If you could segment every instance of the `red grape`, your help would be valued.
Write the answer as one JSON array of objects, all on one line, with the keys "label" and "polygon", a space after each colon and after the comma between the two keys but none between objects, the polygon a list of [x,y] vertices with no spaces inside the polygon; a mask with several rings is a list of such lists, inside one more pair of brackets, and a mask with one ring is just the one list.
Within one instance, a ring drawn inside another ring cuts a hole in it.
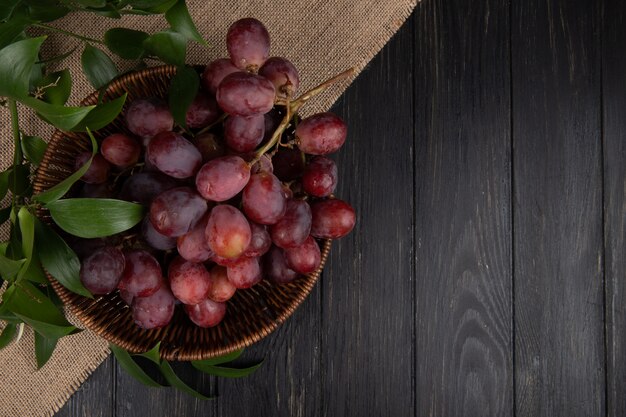
[{"label": "red grape", "polygon": [[185,305],[184,308],[191,321],[200,327],[206,328],[218,325],[224,317],[226,313],[226,304],[224,303],[216,302],[209,299],[206,299],[195,305]]},{"label": "red grape", "polygon": [[124,183],[119,195],[120,199],[131,201],[135,201],[147,206],[151,203],[153,199],[164,191],[177,187],[179,184],[175,179],[159,172],[141,172],[130,176]]},{"label": "red grape", "polygon": [[305,167],[305,160],[304,155],[300,150],[296,149],[281,148],[272,158],[273,172],[281,181],[289,182],[298,178],[303,174]]},{"label": "red grape", "polygon": [[211,288],[208,295],[208,298],[216,302],[224,302],[230,299],[235,293],[237,288],[228,280],[226,268],[222,266],[216,265],[210,270],[211,282]]},{"label": "red grape", "polygon": [[210,62],[202,73],[201,80],[205,89],[214,94],[215,94],[221,81],[228,75],[234,72],[239,72],[238,68],[234,66],[230,59],[223,58]]},{"label": "red grape", "polygon": [[95,184],[84,183],[81,189],[80,196],[84,198],[114,198],[113,191],[112,191],[107,183]]},{"label": "red grape", "polygon": [[126,262],[122,277],[118,285],[118,289],[127,291],[136,297],[146,297],[157,292],[164,282],[160,265],[154,257],[144,250],[134,250],[124,254]]},{"label": "red grape", "polygon": [[299,200],[288,200],[285,215],[275,224],[270,227],[270,233],[272,240],[276,246],[283,248],[289,248],[301,245],[310,234],[311,226],[311,208],[307,202]]},{"label": "red grape", "polygon": [[218,157],[204,164],[199,171],[196,177],[196,184],[198,191],[205,199],[219,202],[229,200],[240,192],[248,182],[250,177],[250,167],[240,156],[230,156]]},{"label": "red grape", "polygon": [[266,226],[251,222],[250,225],[252,234],[250,243],[243,255],[249,257],[258,257],[264,255],[268,251],[271,246],[271,239],[268,231]]},{"label": "red grape", "polygon": [[211,250],[218,256],[231,259],[240,257],[251,242],[251,230],[250,225],[243,214],[237,208],[227,205],[218,205],[212,209],[206,229],[206,239]]},{"label": "red grape", "polygon": [[259,21],[253,18],[244,18],[233,23],[228,30],[226,40],[227,49],[233,63],[237,67],[243,70],[256,72],[262,66],[269,56],[270,46],[270,37],[268,32],[264,25]]},{"label": "red grape", "polygon": [[312,204],[311,208],[312,214],[312,220],[311,235],[318,238],[333,239],[339,238],[348,234],[353,228],[356,221],[356,217],[354,209],[347,203],[338,199],[329,199],[331,200],[320,201]]},{"label": "red grape", "polygon": [[146,243],[153,248],[159,250],[168,250],[173,249],[176,245],[176,239],[171,237],[166,236],[161,234],[155,230],[147,215],[142,224],[142,236]]},{"label": "red grape", "polygon": [[313,237],[309,236],[302,245],[283,250],[288,267],[301,274],[306,274],[314,272],[319,267],[321,260],[321,254],[319,246]]},{"label": "red grape", "polygon": [[134,297],[131,308],[134,321],[139,326],[145,329],[150,329],[163,327],[170,323],[174,313],[175,307],[175,300],[169,289],[165,285],[152,295],[145,297]]},{"label": "red grape", "polygon": [[186,114],[186,122],[188,128],[195,129],[203,128],[215,122],[219,117],[221,113],[214,97],[208,95],[203,93],[198,93],[197,95],[189,107]]},{"label": "red grape", "polygon": [[205,235],[205,231],[208,220],[208,215],[205,215],[197,224],[194,228],[187,233],[179,237],[177,241],[177,246],[180,256],[189,261],[198,263],[207,261],[214,255],[206,242]]},{"label": "red grape", "polygon": [[243,153],[252,151],[260,144],[264,137],[265,121],[264,116],[260,114],[251,116],[231,116],[227,118],[224,124],[224,136],[229,147],[235,151]]},{"label": "red grape", "polygon": [[128,127],[131,132],[143,138],[150,138],[161,132],[173,130],[174,120],[167,105],[163,100],[156,98],[146,98],[144,99],[137,99],[131,102],[126,112],[126,122]]},{"label": "red grape", "polygon": [[305,170],[302,180],[302,186],[307,194],[317,197],[327,197],[335,190],[338,179],[338,174],[336,164],[329,158],[322,156],[316,156],[310,161]]},{"label": "red grape", "polygon": [[148,160],[161,171],[172,177],[181,179],[193,176],[198,170],[202,162],[202,156],[196,147],[189,141],[183,137],[173,132],[162,132],[151,139],[146,150],[146,159]]},{"label": "red grape", "polygon": [[273,168],[272,161],[271,157],[264,153],[255,164],[251,168],[251,173],[254,174],[264,172],[273,173]]},{"label": "red grape", "polygon": [[176,298],[185,304],[196,304],[206,299],[211,287],[211,278],[209,273],[203,265],[199,263],[194,263],[187,261],[181,257],[177,257],[170,263],[168,271],[168,277],[171,290]]},{"label": "red grape", "polygon": [[220,266],[222,266],[227,267],[236,263],[240,258],[241,257],[231,258],[226,258],[216,255],[213,253],[210,259],[213,262]]},{"label": "red grape", "polygon": [[116,166],[122,168],[126,168],[136,164],[139,159],[141,151],[141,147],[136,140],[122,133],[117,133],[107,137],[102,141],[101,148],[101,152],[103,156],[107,161]]},{"label": "red grape", "polygon": [[115,290],[122,276],[125,264],[125,259],[123,253],[117,248],[110,246],[106,246],[94,252],[82,262],[80,270],[80,279],[86,289],[95,295],[108,294]]},{"label": "red grape", "polygon": [[269,279],[277,283],[287,283],[292,281],[298,277],[298,273],[291,269],[287,265],[283,250],[275,246],[274,245],[264,257],[264,273]]},{"label": "red grape", "polygon": [[181,236],[193,228],[207,211],[207,202],[189,187],[179,187],[165,191],[155,198],[150,207],[150,220],[157,232],[166,236],[173,237]]},{"label": "red grape", "polygon": [[225,155],[225,151],[224,147],[217,137],[217,136],[212,133],[207,132],[202,134],[195,137],[193,141],[194,144],[201,154],[203,162],[207,162],[218,157]]},{"label": "red grape", "polygon": [[131,306],[134,298],[134,295],[129,292],[124,290],[120,290],[119,293],[120,297],[127,305]]},{"label": "red grape", "polygon": [[262,278],[261,268],[259,262],[259,258],[253,258],[243,257],[236,263],[227,267],[227,272],[228,280],[238,289],[244,289],[249,288],[260,282]]},{"label": "red grape", "polygon": [[327,112],[313,115],[301,121],[296,128],[295,132],[299,142],[299,147],[302,152],[314,155],[325,155],[336,151],[342,146],[345,141],[347,133],[347,127],[342,119],[332,113]]},{"label": "red grape", "polygon": [[274,106],[275,92],[274,86],[270,81],[263,77],[253,74],[242,72],[237,72],[229,75],[223,79],[219,86],[216,94],[216,98],[219,105],[224,111],[232,115],[249,116],[267,113]]},{"label": "red grape", "polygon": [[243,210],[249,219],[260,224],[276,224],[285,213],[286,207],[286,200],[282,190],[282,185],[278,179],[271,173],[264,172],[252,175],[248,183],[244,189],[242,199]]},{"label": "red grape", "polygon": [[[107,181],[110,168],[110,165],[101,154],[94,155],[90,166],[81,178],[84,182],[92,184],[100,184]],[[92,154],[91,152],[82,152],[76,157],[74,166],[75,170],[79,169],[91,158]]]},{"label": "red grape", "polygon": [[260,75],[270,80],[274,85],[276,89],[277,95],[286,98],[292,97],[297,90],[299,86],[300,81],[297,69],[295,67],[289,60],[279,57],[273,57],[268,59],[259,71],[259,75]]},{"label": "red grape", "polygon": [[274,108],[268,112],[264,114],[265,126],[265,133],[263,141],[267,141],[271,138],[273,134],[280,124],[284,116],[284,115],[278,112],[276,108]]}]

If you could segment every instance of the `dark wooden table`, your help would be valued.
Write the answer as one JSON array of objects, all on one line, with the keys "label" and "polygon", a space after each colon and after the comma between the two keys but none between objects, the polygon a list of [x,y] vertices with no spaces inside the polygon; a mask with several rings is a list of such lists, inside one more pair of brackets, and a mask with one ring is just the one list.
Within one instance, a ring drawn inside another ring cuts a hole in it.
[{"label": "dark wooden table", "polygon": [[324,275],[311,296],[280,330],[244,354],[247,361],[266,358],[263,368],[244,380],[213,379],[179,367],[184,378],[199,389],[220,396],[205,403],[174,391],[147,389],[125,374],[112,359],[107,360],[70,400],[57,416],[392,416],[626,416],[626,117],[626,2],[618,0],[589,1],[565,0],[423,0],[409,21],[360,76],[333,109],[350,123],[349,141],[337,156],[341,179],[338,194],[354,204],[359,215],[355,232],[335,245]]}]

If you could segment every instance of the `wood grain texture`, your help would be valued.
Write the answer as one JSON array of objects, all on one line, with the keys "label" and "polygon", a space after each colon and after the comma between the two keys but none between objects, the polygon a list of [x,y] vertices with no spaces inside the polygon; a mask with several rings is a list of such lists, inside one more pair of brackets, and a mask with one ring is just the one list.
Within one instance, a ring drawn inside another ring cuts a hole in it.
[{"label": "wood grain texture", "polygon": [[510,153],[509,2],[500,0],[455,1],[431,0],[418,4],[416,24],[416,178],[416,332],[416,412],[421,416],[513,416],[512,332],[511,183]]},{"label": "wood grain texture", "polygon": [[335,195],[353,204],[357,213],[357,224],[351,234],[335,243],[321,283],[322,297],[322,379],[321,416],[392,416],[399,417],[413,415],[412,365],[413,361],[413,283],[412,279],[413,159],[413,24],[409,23],[399,30],[394,39],[359,77],[343,96],[334,109],[348,124],[348,138],[342,150],[335,155],[339,170],[339,185]]},{"label": "wood grain texture", "polygon": [[600,69],[599,2],[586,2],[530,0],[512,3],[512,72],[515,203],[514,244],[515,269],[516,391],[517,417],[561,416],[605,416],[604,332],[603,311],[602,170],[600,115]]},{"label": "wood grain texture", "polygon": [[114,417],[115,391],[115,387],[114,372],[115,362],[113,358],[109,357],[97,368],[72,396],[68,402],[54,415],[57,417],[76,417],[80,416],[97,417]]},{"label": "wood grain texture", "polygon": [[607,391],[607,417],[617,417],[626,415],[626,264],[626,140],[626,56],[624,49],[626,38],[626,3],[618,0],[606,0],[604,4],[602,32],[602,75],[604,151],[604,207],[606,303]]}]

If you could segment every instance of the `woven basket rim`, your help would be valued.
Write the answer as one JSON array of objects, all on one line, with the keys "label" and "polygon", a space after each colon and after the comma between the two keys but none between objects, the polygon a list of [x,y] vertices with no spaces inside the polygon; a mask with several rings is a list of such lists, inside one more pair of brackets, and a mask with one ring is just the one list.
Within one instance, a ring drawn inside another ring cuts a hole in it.
[{"label": "woven basket rim", "polygon": [[[310,293],[317,282],[329,255],[332,240],[324,240],[321,246],[321,262],[319,268],[311,274],[301,276],[296,279],[299,285],[296,297],[291,299],[289,303],[283,306],[283,311],[273,320],[264,322],[261,327],[248,334],[228,342],[222,346],[200,346],[194,353],[180,353],[177,348],[169,349],[166,345],[161,351],[162,359],[183,361],[208,359],[224,355],[252,345],[270,334],[289,318]],[[84,326],[109,342],[136,354],[147,350],[129,339],[127,332],[116,332],[113,326],[96,323],[93,318],[94,310],[98,309],[97,302],[101,297],[97,297],[93,300],[75,294],[66,289],[46,271],[46,275],[56,293],[71,312]],[[176,67],[171,64],[143,69],[125,74],[113,80],[102,95],[96,90],[81,101],[81,105],[95,105],[102,97],[106,101],[122,95],[128,83],[152,77],[171,77],[176,73]],[[49,168],[55,153],[64,140],[69,136],[87,138],[86,134],[69,133],[56,129],[52,135],[48,147],[41,163],[35,174],[33,185],[34,193],[39,193],[51,187],[50,181]],[[37,210],[38,217],[47,223],[51,223],[48,212],[44,207]],[[155,329],[158,333],[157,337],[163,339],[171,324],[162,329]],[[276,286],[276,291],[280,291],[280,287]],[[250,291],[254,288],[242,291]]]}]

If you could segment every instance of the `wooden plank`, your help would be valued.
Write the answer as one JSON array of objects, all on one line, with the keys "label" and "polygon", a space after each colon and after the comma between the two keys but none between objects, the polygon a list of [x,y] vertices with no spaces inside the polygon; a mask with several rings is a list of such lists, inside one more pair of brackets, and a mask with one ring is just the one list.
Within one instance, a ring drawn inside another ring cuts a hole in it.
[{"label": "wooden plank", "polygon": [[432,0],[418,4],[416,27],[416,169],[416,294],[416,415],[441,416],[513,416],[512,283],[510,103],[509,2],[504,0]]},{"label": "wooden plank", "polygon": [[602,31],[602,61],[604,156],[604,195],[605,267],[606,289],[607,387],[607,408],[609,417],[617,417],[626,415],[626,316],[626,262],[626,181],[626,119],[623,114],[626,107],[626,56],[623,51],[626,40],[626,3],[618,0],[607,0],[604,4]]},{"label": "wooden plank", "polygon": [[114,417],[114,412],[113,407],[115,400],[114,367],[114,361],[110,356],[98,367],[72,396],[68,401],[55,415],[55,417]]},{"label": "wooden plank", "polygon": [[351,234],[335,243],[322,282],[322,409],[318,415],[330,416],[413,416],[413,323],[412,319],[413,301],[412,223],[413,219],[413,20],[402,28],[349,89],[334,109],[349,125],[348,140],[337,156],[340,182],[336,195],[352,204],[357,212],[357,225]]},{"label": "wooden plank", "polygon": [[598,23],[600,2],[585,2],[529,0],[514,3],[512,13],[512,73],[515,206],[514,225],[516,360],[516,403],[518,416],[605,416],[605,380],[603,304],[602,175],[600,105],[600,42]]}]

